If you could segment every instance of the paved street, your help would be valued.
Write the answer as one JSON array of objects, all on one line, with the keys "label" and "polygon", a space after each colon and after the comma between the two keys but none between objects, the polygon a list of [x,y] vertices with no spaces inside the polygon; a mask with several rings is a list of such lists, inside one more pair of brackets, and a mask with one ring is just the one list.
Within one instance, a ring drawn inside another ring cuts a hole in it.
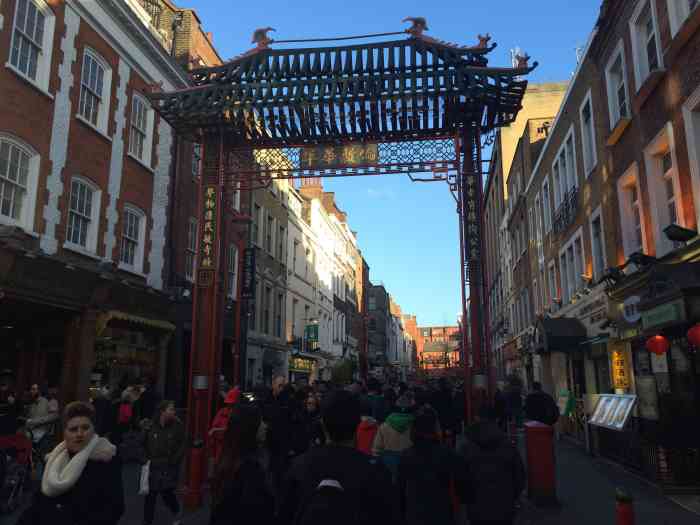
[{"label": "paved street", "polygon": [[[517,521],[517,525],[596,525],[613,524],[615,519],[615,507],[614,492],[617,487],[623,488],[635,497],[636,525],[697,525],[700,521],[700,515],[687,510],[662,494],[658,489],[622,469],[603,460],[591,458],[578,448],[566,442],[560,442],[558,452],[558,494],[561,505],[557,508],[539,509],[526,502]],[[127,511],[119,525],[140,525],[142,516],[143,499],[137,495],[138,466],[128,464],[124,469],[124,479],[127,504]],[[208,509],[186,514],[184,524],[189,525],[205,525],[208,521]],[[173,520],[168,510],[159,502],[155,525],[170,525]],[[697,510],[696,497],[683,496],[675,499],[690,508],[694,505]],[[13,525],[17,519],[15,515],[6,525]]]}]

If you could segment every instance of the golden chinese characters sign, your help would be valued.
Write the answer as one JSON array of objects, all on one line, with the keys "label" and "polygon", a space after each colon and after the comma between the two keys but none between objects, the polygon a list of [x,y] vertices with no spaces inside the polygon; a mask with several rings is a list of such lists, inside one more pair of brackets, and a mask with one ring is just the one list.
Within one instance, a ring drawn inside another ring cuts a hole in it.
[{"label": "golden chinese characters sign", "polygon": [[372,166],[377,164],[379,160],[378,144],[358,144],[309,146],[301,149],[300,165],[301,169],[324,169],[328,168]]},{"label": "golden chinese characters sign", "polygon": [[629,389],[630,385],[629,370],[627,355],[623,347],[616,347],[611,353],[611,368],[613,383],[613,388],[623,390]]},{"label": "golden chinese characters sign", "polygon": [[200,259],[199,270],[210,270],[216,267],[217,214],[218,198],[218,192],[216,186],[206,186],[204,192],[203,214],[202,221],[203,225],[200,242]]}]

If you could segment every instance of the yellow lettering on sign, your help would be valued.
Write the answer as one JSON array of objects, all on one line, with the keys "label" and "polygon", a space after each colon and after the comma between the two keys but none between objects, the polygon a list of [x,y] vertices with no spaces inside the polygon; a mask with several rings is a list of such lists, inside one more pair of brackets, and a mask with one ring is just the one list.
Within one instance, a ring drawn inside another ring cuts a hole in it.
[{"label": "yellow lettering on sign", "polygon": [[213,221],[214,217],[213,211],[211,210],[207,210],[205,213],[205,221]]},{"label": "yellow lettering on sign", "polygon": [[215,207],[215,201],[213,200],[206,200],[205,203],[205,208],[209,210],[213,210]]},{"label": "yellow lettering on sign", "polygon": [[378,152],[374,147],[373,145],[366,145],[365,148],[365,156],[367,160],[371,162],[375,162],[377,160]]},{"label": "yellow lettering on sign", "polygon": [[330,148],[326,149],[326,150],[323,155],[323,159],[327,164],[331,164],[335,161],[336,157],[336,155],[334,149]]},{"label": "yellow lettering on sign", "polygon": [[343,149],[343,159],[345,163],[350,164],[354,164],[358,162],[361,152],[358,146],[354,145],[350,145]]},{"label": "yellow lettering on sign", "polygon": [[202,264],[203,266],[208,267],[212,266],[212,259],[209,257],[205,257],[204,259],[203,257]]},{"label": "yellow lettering on sign", "polygon": [[206,196],[209,198],[213,198],[215,195],[215,189],[213,188],[207,188],[206,192]]},{"label": "yellow lettering on sign", "polygon": [[212,238],[211,234],[207,233],[208,234],[205,234],[203,238],[203,242],[206,244],[212,244],[213,241]]}]

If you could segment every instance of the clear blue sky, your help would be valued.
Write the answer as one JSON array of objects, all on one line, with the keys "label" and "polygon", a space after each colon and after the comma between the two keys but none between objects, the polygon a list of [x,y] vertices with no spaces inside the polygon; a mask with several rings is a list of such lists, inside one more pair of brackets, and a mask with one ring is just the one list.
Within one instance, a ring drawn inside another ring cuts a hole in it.
[{"label": "clear blue sky", "polygon": [[[342,36],[403,30],[408,26],[400,22],[406,16],[423,16],[427,18],[431,36],[460,44],[476,43],[476,34],[490,32],[499,47],[490,55],[492,65],[510,65],[509,50],[518,46],[541,64],[529,79],[535,83],[569,79],[575,67],[575,49],[585,44],[598,15],[601,0],[539,0],[532,2],[509,0],[444,0],[420,1],[412,0],[296,1],[270,0],[246,2],[215,0],[175,0],[179,6],[196,8],[206,31],[214,33],[214,43],[223,59],[231,58],[249,49],[252,32],[256,28],[270,26],[277,30],[272,38],[285,39]],[[326,190],[335,191],[339,206],[347,212],[351,227],[358,232],[359,243],[370,268],[370,280],[383,282],[405,312],[416,314],[420,325],[453,324],[461,309],[458,232],[454,201],[444,184],[415,184],[400,175],[352,179],[335,179],[324,182]]]}]

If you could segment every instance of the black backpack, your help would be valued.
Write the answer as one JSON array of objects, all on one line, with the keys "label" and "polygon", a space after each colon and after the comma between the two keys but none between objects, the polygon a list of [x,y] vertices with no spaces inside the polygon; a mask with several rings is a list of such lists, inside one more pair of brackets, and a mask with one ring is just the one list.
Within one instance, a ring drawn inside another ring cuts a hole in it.
[{"label": "black backpack", "polygon": [[358,525],[363,523],[358,514],[357,505],[352,501],[350,496],[342,486],[339,481],[331,479],[324,479],[301,506],[295,518],[294,525]]}]

